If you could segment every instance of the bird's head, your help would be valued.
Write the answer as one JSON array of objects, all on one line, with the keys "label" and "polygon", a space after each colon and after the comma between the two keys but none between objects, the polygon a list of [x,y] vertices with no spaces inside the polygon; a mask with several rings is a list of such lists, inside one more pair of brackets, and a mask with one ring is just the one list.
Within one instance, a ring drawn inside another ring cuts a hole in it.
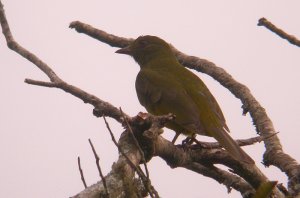
[{"label": "bird's head", "polygon": [[150,61],[158,58],[171,57],[175,57],[170,47],[170,45],[163,40],[158,37],[154,36],[147,35],[145,36],[140,36],[129,45],[116,51],[116,53],[125,54],[132,56],[138,64],[142,67]]}]

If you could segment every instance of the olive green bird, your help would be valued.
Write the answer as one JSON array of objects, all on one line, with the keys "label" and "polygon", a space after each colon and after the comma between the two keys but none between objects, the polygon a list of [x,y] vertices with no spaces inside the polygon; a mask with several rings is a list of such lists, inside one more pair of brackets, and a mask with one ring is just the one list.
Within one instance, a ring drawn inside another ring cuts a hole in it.
[{"label": "olive green bird", "polygon": [[238,145],[228,134],[229,130],[226,124],[225,119],[217,102],[201,79],[180,64],[171,49],[170,45],[163,40],[157,37],[148,35],[139,37],[127,47],[117,50],[116,53],[126,54],[132,56],[136,62],[140,65],[140,70],[137,76],[135,84],[137,94],[139,101],[146,109],[150,113],[154,115],[164,115],[170,113],[174,114],[176,117],[174,121],[168,123],[166,126],[176,132],[176,138],[180,133],[192,137],[197,134],[213,137],[236,159],[249,163],[255,163]]}]

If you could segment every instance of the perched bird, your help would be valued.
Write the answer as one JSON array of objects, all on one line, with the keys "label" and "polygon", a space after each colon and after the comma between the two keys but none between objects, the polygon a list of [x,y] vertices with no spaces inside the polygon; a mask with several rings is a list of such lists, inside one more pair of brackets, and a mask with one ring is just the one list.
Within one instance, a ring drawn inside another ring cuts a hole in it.
[{"label": "perched bird", "polygon": [[132,56],[136,62],[140,65],[140,70],[136,78],[135,86],[139,101],[146,109],[150,113],[154,115],[164,115],[170,113],[174,114],[176,117],[174,121],[168,123],[166,126],[176,132],[176,138],[180,133],[192,137],[197,134],[214,137],[235,159],[248,163],[255,163],[238,145],[228,134],[229,130],[227,126],[222,112],[217,102],[206,86],[200,78],[180,64],[174,54],[169,44],[157,37],[148,35],[139,37],[128,46],[117,50],[116,53],[126,54]]}]

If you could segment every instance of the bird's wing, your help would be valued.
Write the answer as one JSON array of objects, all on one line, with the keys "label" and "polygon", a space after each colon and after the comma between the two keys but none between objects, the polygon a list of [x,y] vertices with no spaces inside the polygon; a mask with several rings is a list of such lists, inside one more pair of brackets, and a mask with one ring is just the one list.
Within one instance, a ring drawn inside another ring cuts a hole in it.
[{"label": "bird's wing", "polygon": [[164,115],[170,113],[176,115],[176,119],[172,125],[168,127],[180,133],[184,133],[188,135],[195,133],[202,128],[200,121],[198,112],[197,107],[193,101],[184,89],[181,84],[169,77],[167,72],[161,73],[152,70],[142,69],[139,73],[136,79],[136,89],[139,101],[147,110],[149,112],[155,115]]},{"label": "bird's wing", "polygon": [[181,78],[181,82],[183,82],[185,89],[190,97],[192,98],[197,107],[199,114],[200,121],[203,126],[206,135],[212,136],[233,156],[237,159],[243,161],[247,163],[253,164],[254,162],[238,145],[231,137],[227,132],[230,132],[225,122],[225,119],[219,106],[217,102],[204,83],[194,74],[188,70],[184,70],[179,78]]},{"label": "bird's wing", "polygon": [[219,128],[219,130],[223,130],[229,132],[229,128],[227,127],[225,119],[223,114],[216,100],[209,90],[199,77],[197,76],[193,73],[187,70],[185,70],[181,71],[186,73],[178,77],[181,78],[181,82],[183,82],[183,85],[188,94],[193,100],[197,107],[199,113],[200,121],[204,126],[205,129],[208,134],[206,135],[213,135],[209,133],[215,128]]}]

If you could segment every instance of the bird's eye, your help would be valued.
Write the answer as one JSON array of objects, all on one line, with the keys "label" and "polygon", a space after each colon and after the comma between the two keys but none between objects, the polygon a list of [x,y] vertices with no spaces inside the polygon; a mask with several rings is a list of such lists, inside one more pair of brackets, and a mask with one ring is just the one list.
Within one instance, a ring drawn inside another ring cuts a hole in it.
[{"label": "bird's eye", "polygon": [[141,40],[140,42],[140,46],[143,48],[145,48],[148,44],[149,43],[145,40]]}]

